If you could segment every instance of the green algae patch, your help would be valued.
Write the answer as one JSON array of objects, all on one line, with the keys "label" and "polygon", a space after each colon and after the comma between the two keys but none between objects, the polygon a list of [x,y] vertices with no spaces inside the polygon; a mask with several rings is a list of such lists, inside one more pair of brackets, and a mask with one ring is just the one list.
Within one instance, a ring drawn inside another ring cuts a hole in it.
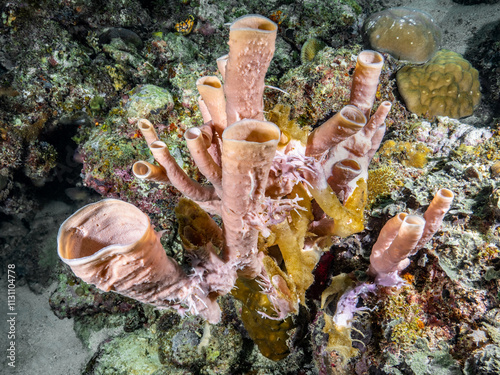
[{"label": "green algae patch", "polygon": [[142,85],[135,88],[129,92],[130,97],[129,100],[125,106],[125,110],[127,111],[127,117],[132,118],[147,118],[151,112],[163,109],[171,110],[175,104],[172,95],[166,89],[150,84]]},{"label": "green algae patch", "polygon": [[92,373],[95,375],[101,375],[110,374],[109,369],[113,369],[113,374],[142,375],[146,375],[153,374],[163,367],[159,360],[158,353],[158,345],[152,334],[146,330],[139,330],[132,333],[121,335],[102,345],[98,356],[93,363]]}]

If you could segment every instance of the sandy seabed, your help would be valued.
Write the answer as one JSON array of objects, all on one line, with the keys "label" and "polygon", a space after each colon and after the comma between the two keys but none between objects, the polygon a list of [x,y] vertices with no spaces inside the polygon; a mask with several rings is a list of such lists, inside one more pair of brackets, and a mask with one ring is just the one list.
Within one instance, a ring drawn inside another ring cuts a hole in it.
[{"label": "sandy seabed", "polygon": [[[1,304],[0,309],[2,354],[0,374],[8,375],[41,375],[45,374],[58,375],[80,375],[83,367],[88,360],[91,354],[77,337],[73,329],[73,321],[68,319],[60,320],[52,312],[49,305],[49,298],[55,287],[55,283],[39,294],[32,292],[27,285],[15,287],[15,326],[15,340],[10,340],[7,336],[10,324],[6,321],[13,316],[8,314],[6,299],[7,291],[7,279],[3,277],[0,281]],[[6,354],[10,346],[10,341],[15,342],[15,367],[8,366],[10,361]]]}]

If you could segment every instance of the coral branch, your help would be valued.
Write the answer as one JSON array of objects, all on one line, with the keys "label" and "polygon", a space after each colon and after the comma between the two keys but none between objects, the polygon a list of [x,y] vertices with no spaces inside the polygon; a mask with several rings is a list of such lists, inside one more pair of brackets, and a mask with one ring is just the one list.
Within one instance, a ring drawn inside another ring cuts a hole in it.
[{"label": "coral branch", "polygon": [[222,84],[218,78],[214,76],[206,76],[198,79],[196,83],[198,90],[214,124],[215,129],[220,136],[227,126],[226,115],[226,103],[222,86]]},{"label": "coral branch", "polygon": [[307,142],[306,155],[309,156],[319,156],[348,138],[363,128],[367,122],[366,118],[359,109],[352,105],[347,105],[340,111],[338,113],[312,132],[309,137]]},{"label": "coral branch", "polygon": [[[425,219],[412,215],[407,215],[401,220],[402,215],[398,215],[394,225],[391,224],[391,231],[382,232],[374,246],[372,252],[370,259],[370,273],[380,277],[405,268],[408,266],[409,262],[408,256],[413,252],[422,235],[425,224]],[[391,238],[384,238],[384,235],[390,236]],[[397,235],[392,239],[393,234]]]},{"label": "coral branch", "polygon": [[222,171],[219,165],[217,165],[208,151],[208,148],[211,143],[211,136],[210,140],[206,140],[201,129],[199,128],[191,128],[186,131],[185,136],[187,146],[194,161],[200,171],[214,187],[217,194],[220,198],[222,195]]},{"label": "coral branch", "polygon": [[148,145],[149,146],[154,142],[159,140],[159,138],[151,122],[145,119],[141,119],[137,121],[137,126],[139,130],[140,130]]},{"label": "coral branch", "polygon": [[135,176],[140,179],[144,179],[161,183],[168,183],[170,182],[164,168],[149,163],[144,161],[135,162],[132,168],[132,171]]},{"label": "coral branch", "polygon": [[336,195],[340,200],[344,201],[344,199],[347,195],[349,191],[348,184],[361,174],[362,169],[360,165],[357,161],[350,159],[345,159],[334,164],[332,168],[331,174],[327,181]]},{"label": "coral branch", "polygon": [[375,51],[365,50],[360,53],[358,57],[351,90],[350,104],[351,104],[359,108],[368,119],[370,116],[370,112],[373,106],[374,101],[379,81],[379,77],[382,69],[384,60],[381,54]]},{"label": "coral branch", "polygon": [[424,215],[424,218],[426,222],[422,236],[417,246],[417,249],[422,247],[425,245],[441,226],[443,218],[450,208],[453,201],[454,196],[453,192],[447,189],[440,189],[436,194],[431,202]]},{"label": "coral branch", "polygon": [[159,240],[161,235],[155,232],[147,216],[131,204],[113,199],[107,199],[84,207],[69,218],[62,224],[58,234],[58,252],[61,259],[70,266],[77,276],[105,291],[113,291],[159,307],[173,307],[181,311],[187,310],[198,314],[213,322],[219,321],[220,310],[214,299],[209,298],[207,293],[195,285],[194,279],[188,277],[175,261],[167,256]]}]

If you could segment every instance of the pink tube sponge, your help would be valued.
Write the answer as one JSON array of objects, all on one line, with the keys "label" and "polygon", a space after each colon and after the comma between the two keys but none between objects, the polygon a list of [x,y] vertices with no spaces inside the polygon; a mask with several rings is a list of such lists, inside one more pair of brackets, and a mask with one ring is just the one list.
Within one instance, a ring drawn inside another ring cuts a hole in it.
[{"label": "pink tube sponge", "polygon": [[408,256],[412,253],[422,235],[425,224],[425,220],[417,216],[401,213],[386,223],[381,232],[377,241],[373,247],[370,259],[370,273],[380,276],[404,269],[408,266],[409,262]]},{"label": "pink tube sponge", "polygon": [[166,255],[160,241],[161,234],[155,232],[149,220],[148,216],[131,204],[116,199],[106,199],[99,202],[85,206],[73,214],[61,225],[58,235],[58,254],[63,261],[70,266],[75,275],[105,291],[114,291],[145,303],[152,304],[160,308],[174,307],[180,310],[190,310],[199,314],[212,322],[217,322],[220,318],[220,309],[214,299],[209,298],[208,294],[195,284],[195,279],[188,277],[177,263]]},{"label": "pink tube sponge", "polygon": [[382,229],[377,240],[372,249],[370,260],[369,274],[375,277],[378,284],[390,286],[399,284],[401,280],[396,273],[406,268],[410,262],[409,257],[415,254],[420,248],[426,244],[439,228],[445,215],[448,211],[453,200],[454,193],[447,189],[441,189],[437,193],[426,211],[423,218],[418,216],[401,213],[389,220]]}]

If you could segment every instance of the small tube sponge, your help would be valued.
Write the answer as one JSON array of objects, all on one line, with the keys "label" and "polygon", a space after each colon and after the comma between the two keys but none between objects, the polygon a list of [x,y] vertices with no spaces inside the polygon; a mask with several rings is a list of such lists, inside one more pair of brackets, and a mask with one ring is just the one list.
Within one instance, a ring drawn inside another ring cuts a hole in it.
[{"label": "small tube sponge", "polygon": [[417,10],[401,7],[390,8],[372,15],[366,20],[363,26],[363,32],[371,47],[377,51],[389,53],[394,57],[398,59],[414,63],[424,63],[429,60],[440,47],[441,39],[441,31],[430,16],[424,12]]},{"label": "small tube sponge", "polygon": [[437,116],[447,116],[453,118],[459,118],[472,115],[474,109],[479,103],[481,97],[478,71],[472,67],[470,63],[457,53],[443,49],[436,54],[429,62],[421,66],[406,66],[399,70],[396,77],[398,89],[410,111],[418,115]]}]

